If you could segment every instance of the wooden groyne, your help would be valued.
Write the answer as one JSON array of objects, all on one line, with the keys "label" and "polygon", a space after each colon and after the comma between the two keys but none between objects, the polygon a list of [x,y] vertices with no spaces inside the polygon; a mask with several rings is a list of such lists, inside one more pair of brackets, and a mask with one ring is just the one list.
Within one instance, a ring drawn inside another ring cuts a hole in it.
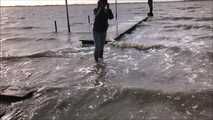
[{"label": "wooden groyne", "polygon": [[125,35],[130,33],[135,30],[138,26],[139,25],[143,22],[147,21],[149,17],[147,17],[145,18],[133,25],[129,28],[114,38],[114,40],[118,41],[119,40]]},{"label": "wooden groyne", "polygon": [[[118,29],[119,33],[119,34],[116,33],[114,28],[112,28],[117,26],[116,25],[109,29],[109,32],[108,33],[111,38],[109,39],[117,41],[121,40],[121,38],[125,35],[130,33],[136,29],[140,24],[148,20],[149,18],[150,17],[145,17],[145,18],[135,23],[136,22],[132,22],[128,23],[129,22],[118,24],[120,25],[120,29]],[[94,41],[92,37],[92,33],[90,32],[89,34],[89,31],[87,35],[86,36],[84,32],[84,35],[80,40],[83,46],[92,45],[94,44]],[[108,39],[107,40],[105,43],[107,44],[109,42],[113,42]]]}]

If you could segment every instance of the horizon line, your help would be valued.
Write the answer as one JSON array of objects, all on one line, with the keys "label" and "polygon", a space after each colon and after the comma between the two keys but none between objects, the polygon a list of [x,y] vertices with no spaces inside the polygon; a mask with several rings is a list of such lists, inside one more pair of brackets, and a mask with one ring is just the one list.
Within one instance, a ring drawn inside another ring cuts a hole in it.
[{"label": "horizon line", "polygon": [[[42,4],[38,5],[40,4],[34,5],[1,5],[0,3],[0,7],[31,7],[36,6],[34,7],[39,6],[63,6],[66,4]],[[119,2],[119,4],[126,4],[131,3],[129,4],[140,3],[148,3],[145,1],[136,1],[130,2],[132,1],[129,1],[125,2]],[[71,3],[67,5],[70,5],[68,6],[73,5],[93,5],[97,3]],[[162,1],[154,1],[157,2],[178,2],[189,1],[187,0],[170,0],[166,1],[168,0],[164,0]],[[116,4],[114,2],[110,2],[110,4]]]}]

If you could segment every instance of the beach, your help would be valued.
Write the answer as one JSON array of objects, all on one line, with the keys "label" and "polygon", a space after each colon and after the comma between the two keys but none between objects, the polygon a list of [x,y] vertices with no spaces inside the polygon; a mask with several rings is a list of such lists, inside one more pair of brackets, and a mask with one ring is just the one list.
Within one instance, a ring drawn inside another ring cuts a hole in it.
[{"label": "beach", "polygon": [[[0,80],[0,92],[8,88],[18,90],[34,91],[32,96],[24,100],[14,101],[5,100],[0,97],[0,118],[3,120],[213,120],[213,40],[213,1],[190,1],[186,2],[158,2],[154,4],[154,16],[141,24],[133,31],[125,35],[118,41],[114,41],[105,46],[104,61],[104,65],[97,65],[94,61],[93,54],[94,46],[83,47],[79,40],[85,35],[92,37],[92,25],[88,25],[88,15],[93,23],[93,10],[96,5],[75,5],[69,6],[71,29],[71,33],[67,33],[67,27],[65,10],[64,6],[42,6],[20,7],[1,7],[0,32],[1,53]],[[135,23],[146,17],[148,10],[146,3],[131,3],[126,4],[118,4],[118,16],[119,29],[123,29],[126,24]],[[110,21],[110,30],[108,34],[108,39],[112,38],[115,32],[115,28],[116,20]],[[54,32],[54,21],[57,21],[58,29],[57,33]],[[114,13],[116,11],[113,3],[111,7]]]}]

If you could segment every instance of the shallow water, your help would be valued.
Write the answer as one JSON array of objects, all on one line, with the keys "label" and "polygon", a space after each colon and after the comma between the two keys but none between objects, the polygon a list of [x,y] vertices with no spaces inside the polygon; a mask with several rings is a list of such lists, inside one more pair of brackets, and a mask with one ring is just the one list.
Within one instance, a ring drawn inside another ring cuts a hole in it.
[{"label": "shallow water", "polygon": [[[94,6],[74,6],[70,8],[72,21],[71,27],[73,34],[66,33],[64,10],[63,6],[53,7],[14,7],[2,8],[3,14],[1,18],[1,38],[3,51],[1,65],[1,75],[0,86],[8,86],[32,89],[36,90],[32,98],[19,102],[9,103],[1,101],[0,110],[4,108],[8,111],[1,119],[51,120],[154,120],[212,120],[213,104],[213,49],[212,32],[213,27],[212,2],[208,1],[202,2],[182,2],[160,3],[155,3],[155,16],[148,21],[143,23],[133,32],[123,37],[119,42],[115,42],[108,44],[105,48],[105,63],[102,65],[95,65],[93,58],[94,47],[82,48],[78,40],[79,32],[88,32],[87,16]],[[146,15],[146,4],[119,4],[120,18],[120,22],[127,22],[132,20],[136,20]],[[52,23],[55,18],[59,23],[59,33],[53,33]],[[112,26],[115,21],[111,21]]]}]

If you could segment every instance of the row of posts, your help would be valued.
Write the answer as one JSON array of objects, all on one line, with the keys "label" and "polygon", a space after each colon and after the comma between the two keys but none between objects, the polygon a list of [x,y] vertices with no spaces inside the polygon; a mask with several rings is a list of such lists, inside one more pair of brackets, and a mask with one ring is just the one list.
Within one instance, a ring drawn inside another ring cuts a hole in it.
[{"label": "row of posts", "polygon": [[[90,28],[91,24],[91,20],[89,14],[88,17],[88,22],[89,28],[89,32],[91,32]],[[54,24],[56,34],[58,31],[57,21],[55,19]],[[67,24],[68,28],[68,32],[70,33],[70,27],[69,22],[67,22],[68,26]]]},{"label": "row of posts", "polygon": [[[67,21],[68,32],[70,33],[71,32],[70,27],[69,14],[68,4],[67,0],[65,0],[66,13]],[[58,32],[57,27],[57,21],[54,21],[55,28],[55,32]]]},{"label": "row of posts", "polygon": [[[67,0],[65,0],[66,13],[67,21],[68,32],[70,33],[71,32],[70,28],[69,13],[68,4]],[[116,34],[118,34],[118,11],[117,6],[118,8],[117,4],[117,0],[115,0],[115,13],[116,27]],[[91,22],[90,16],[88,16],[89,31],[90,32],[91,32],[90,28]],[[57,23],[57,21],[54,21],[55,31],[56,32],[58,32]]]}]

